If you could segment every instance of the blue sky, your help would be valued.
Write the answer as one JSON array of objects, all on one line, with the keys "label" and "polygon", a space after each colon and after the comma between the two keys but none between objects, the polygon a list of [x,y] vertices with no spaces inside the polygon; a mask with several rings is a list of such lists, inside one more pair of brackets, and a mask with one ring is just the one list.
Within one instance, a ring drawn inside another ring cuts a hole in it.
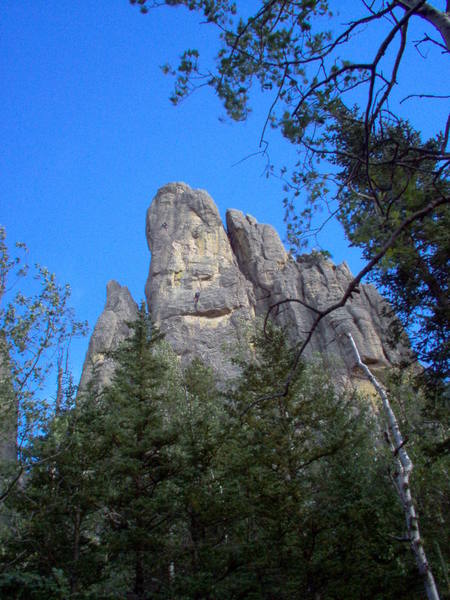
[{"label": "blue sky", "polygon": [[[128,286],[136,300],[142,299],[150,258],[144,234],[145,212],[158,188],[170,181],[184,181],[193,187],[205,188],[216,202],[223,217],[227,208],[236,208],[254,215],[259,221],[272,223],[284,238],[281,181],[263,177],[265,159],[259,156],[239,163],[243,158],[257,151],[260,132],[271,98],[259,102],[249,122],[238,124],[218,121],[224,111],[210,90],[204,89],[174,109],[168,100],[173,82],[163,75],[159,67],[168,61],[174,62],[185,47],[198,47],[211,57],[216,49],[214,31],[197,24],[197,17],[180,8],[161,9],[143,17],[124,0],[100,2],[66,0],[23,2],[4,0],[0,9],[0,222],[6,226],[9,242],[25,241],[30,249],[30,259],[45,265],[63,282],[71,283],[76,315],[93,326],[104,305],[106,281],[113,278]],[[414,71],[406,72],[412,91],[436,91],[445,79],[438,61],[418,61],[414,56]],[[357,251],[349,251],[338,229],[332,227],[321,242],[331,252],[336,263],[346,259],[355,273],[360,267]],[[270,145],[271,158],[277,165],[290,160],[292,148],[275,136]],[[432,134],[435,119],[434,104],[419,113],[411,103],[411,117]],[[72,365],[77,379],[88,339],[73,346]],[[342,4],[344,10],[354,6],[348,0]],[[356,51],[365,51],[360,41]]]}]

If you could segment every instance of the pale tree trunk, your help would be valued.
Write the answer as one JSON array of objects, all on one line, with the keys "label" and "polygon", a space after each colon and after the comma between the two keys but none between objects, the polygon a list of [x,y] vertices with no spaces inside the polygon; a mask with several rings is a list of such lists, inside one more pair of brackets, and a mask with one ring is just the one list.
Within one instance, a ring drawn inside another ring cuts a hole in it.
[{"label": "pale tree trunk", "polygon": [[55,407],[55,415],[58,416],[60,415],[63,401],[64,394],[63,385],[63,375],[64,375],[62,363],[63,363],[63,353],[61,348],[58,353],[57,362],[57,389]]},{"label": "pale tree trunk", "polygon": [[409,10],[416,6],[417,6],[417,15],[426,20],[435,27],[435,28],[440,34],[448,51],[450,51],[450,3],[447,1],[447,9],[445,12],[438,9],[428,2],[420,2],[420,0],[399,0],[399,4],[406,9]]},{"label": "pale tree trunk", "polygon": [[387,437],[396,465],[396,470],[393,480],[396,491],[402,505],[406,520],[408,538],[419,572],[423,579],[428,600],[439,600],[439,596],[431,568],[428,563],[419,530],[419,518],[415,508],[410,486],[410,478],[413,468],[413,464],[405,448],[405,441],[402,436],[395,414],[391,406],[386,392],[367,366],[363,363],[355,343],[350,333],[347,333],[358,365],[365,373],[375,388],[382,401],[388,425]]}]

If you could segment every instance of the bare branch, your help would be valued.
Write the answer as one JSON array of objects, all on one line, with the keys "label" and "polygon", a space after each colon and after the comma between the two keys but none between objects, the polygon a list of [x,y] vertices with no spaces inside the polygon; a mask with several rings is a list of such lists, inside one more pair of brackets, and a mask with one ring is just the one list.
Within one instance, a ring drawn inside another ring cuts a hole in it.
[{"label": "bare branch", "polygon": [[[284,384],[283,390],[270,396],[265,397],[264,399],[275,398],[287,395],[289,388],[302,356],[320,322],[327,316],[339,308],[343,307],[355,291],[362,280],[384,256],[401,234],[407,229],[410,224],[423,218],[434,211],[438,207],[450,203],[450,198],[442,197],[432,202],[425,207],[412,214],[402,222],[399,226],[391,235],[379,251],[356,276],[352,279],[340,300],[331,305],[326,309],[319,311],[307,305],[306,307],[312,309],[317,315],[305,339],[295,354],[291,371]],[[286,302],[293,301],[292,299]]]},{"label": "bare branch", "polygon": [[403,8],[416,13],[417,15],[426,20],[433,25],[443,38],[447,51],[450,51],[450,12],[447,6],[447,12],[442,12],[427,2],[415,2],[415,0],[400,0],[396,3]]},{"label": "bare branch", "polygon": [[448,51],[445,45],[426,34],[421,40],[416,40],[414,43],[416,49],[422,57],[426,57],[425,56],[421,51],[419,47],[422,44],[429,42],[437,46],[442,50],[443,50],[443,53],[447,53]]},{"label": "bare branch", "polygon": [[272,113],[279,99],[282,92],[287,75],[288,71],[287,65],[284,70],[284,73],[278,89],[277,95],[273,101],[271,106],[269,110],[260,136],[260,140],[259,144],[260,148],[264,141],[264,136]]},{"label": "bare branch", "polygon": [[275,303],[269,307],[266,313],[263,330],[264,330],[264,335],[268,336],[267,335],[267,329],[268,321],[270,317],[272,312],[276,309],[285,304],[292,303],[297,303],[301,305],[310,310],[318,315],[321,315],[321,311],[301,300],[296,298],[290,298],[288,299],[284,299],[280,301]]},{"label": "bare branch", "polygon": [[448,142],[450,131],[450,113],[448,116],[444,134],[442,143],[441,148],[441,152],[444,154],[446,150]]},{"label": "bare branch", "polygon": [[409,94],[400,101],[400,105],[401,104],[407,100],[413,98],[423,98],[442,99],[446,99],[450,98],[450,95],[446,95],[428,94]]},{"label": "bare branch", "polygon": [[20,467],[17,473],[14,477],[9,483],[5,491],[3,491],[0,495],[0,502],[3,502],[9,495],[16,484],[18,482],[24,471],[24,467]]},{"label": "bare branch", "polygon": [[295,108],[292,112],[292,116],[296,116],[300,109],[307,99],[310,96],[318,89],[329,83],[336,80],[342,74],[354,71],[371,71],[373,67],[373,63],[353,63],[355,64],[346,65],[334,71],[327,77],[326,77],[309,88],[302,96],[299,102]]},{"label": "bare branch", "polygon": [[386,101],[393,87],[397,82],[396,80],[402,57],[406,46],[407,30],[408,23],[407,22],[400,28],[401,36],[401,42],[400,47],[398,51],[391,76],[391,80],[389,84],[385,90],[374,111],[372,115],[372,123],[374,122],[382,107]]}]

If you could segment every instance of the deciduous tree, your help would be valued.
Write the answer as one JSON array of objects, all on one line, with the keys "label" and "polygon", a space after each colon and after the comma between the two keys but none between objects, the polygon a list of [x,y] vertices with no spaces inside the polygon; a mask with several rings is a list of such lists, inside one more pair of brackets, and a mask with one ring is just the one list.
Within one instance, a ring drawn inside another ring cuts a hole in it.
[{"label": "deciduous tree", "polygon": [[[7,248],[5,230],[0,227],[0,298],[2,302],[0,309],[0,418],[1,425],[0,436],[1,458],[9,458],[9,475],[3,480],[0,490],[0,502],[22,473],[22,452],[29,439],[38,431],[52,407],[44,391],[45,386],[49,384],[49,376],[53,374],[55,355],[69,344],[71,338],[85,332],[86,324],[76,320],[69,303],[71,290],[69,285],[61,285],[48,269],[38,264],[31,269],[26,260],[27,247],[21,243],[16,244],[17,254],[12,256]],[[8,468],[4,462],[2,469]]]}]

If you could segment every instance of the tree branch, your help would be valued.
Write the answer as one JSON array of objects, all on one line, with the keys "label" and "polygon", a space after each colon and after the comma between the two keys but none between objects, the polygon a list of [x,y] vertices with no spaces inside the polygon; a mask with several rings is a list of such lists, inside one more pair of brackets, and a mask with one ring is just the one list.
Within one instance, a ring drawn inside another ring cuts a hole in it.
[{"label": "tree branch", "polygon": [[447,3],[447,11],[445,12],[440,11],[436,8],[427,2],[416,2],[413,0],[398,0],[397,5],[407,10],[412,11],[422,18],[428,21],[441,35],[444,41],[447,51],[450,51],[450,11]]},{"label": "tree branch", "polygon": [[[384,256],[398,238],[407,228],[410,224],[423,218],[434,211],[437,207],[450,203],[450,198],[445,197],[441,197],[407,217],[391,235],[379,251],[367,264],[352,280],[348,285],[341,299],[323,310],[316,309],[297,299],[289,299],[282,301],[278,304],[290,302],[297,302],[312,310],[317,315],[305,339],[297,351],[295,355],[290,373],[285,381],[283,390],[277,393],[263,397],[261,401],[268,399],[286,396],[289,390],[291,382],[298,366],[301,358],[313,335],[322,320],[331,313],[345,305],[348,300],[355,291],[362,280]],[[268,310],[270,312],[275,308],[276,304]]]}]

